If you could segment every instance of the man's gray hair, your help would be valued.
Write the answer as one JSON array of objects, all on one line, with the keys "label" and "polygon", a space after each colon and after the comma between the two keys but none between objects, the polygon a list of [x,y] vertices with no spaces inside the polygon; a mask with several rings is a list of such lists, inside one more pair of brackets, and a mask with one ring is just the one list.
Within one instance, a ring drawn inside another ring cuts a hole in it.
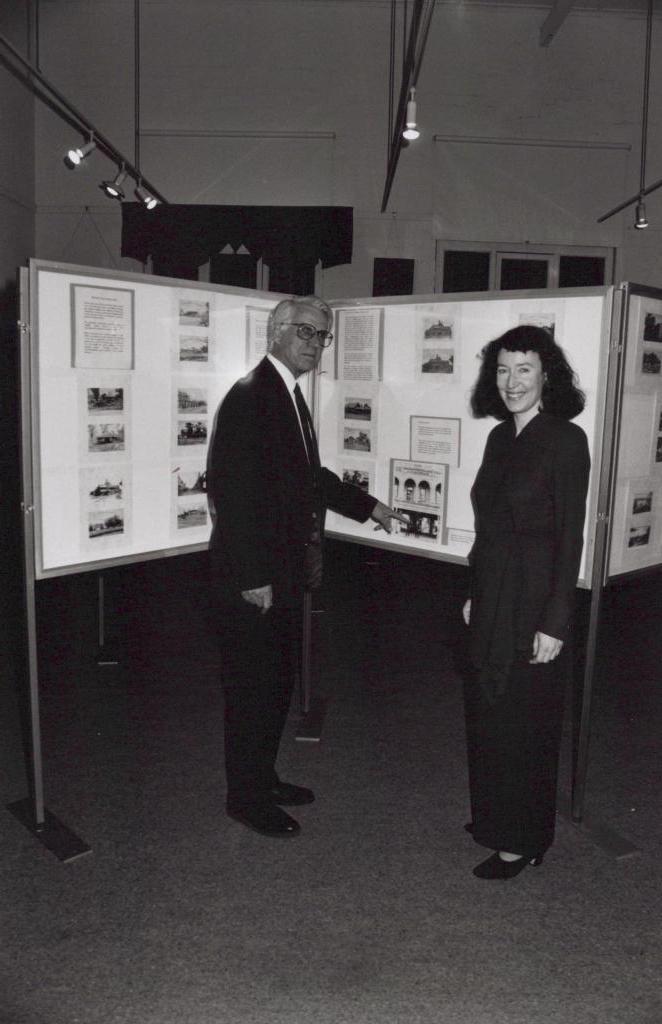
[{"label": "man's gray hair", "polygon": [[295,296],[282,300],[270,311],[267,323],[267,344],[270,351],[276,336],[276,327],[280,324],[297,319],[297,310],[302,307],[313,307],[326,315],[329,328],[333,321],[333,313],[330,306],[322,299],[315,295],[303,297]]}]

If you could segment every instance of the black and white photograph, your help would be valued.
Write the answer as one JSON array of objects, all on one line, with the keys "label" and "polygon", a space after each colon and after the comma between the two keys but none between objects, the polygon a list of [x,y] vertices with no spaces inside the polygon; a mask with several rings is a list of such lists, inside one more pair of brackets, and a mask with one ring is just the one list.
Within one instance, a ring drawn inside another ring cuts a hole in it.
[{"label": "black and white photograph", "polygon": [[186,502],[182,501],[178,502],[177,513],[177,529],[189,529],[197,527],[206,527],[208,520],[208,510],[206,501],[201,500],[196,502]]},{"label": "black and white photograph", "polygon": [[651,512],[653,501],[653,490],[633,494],[632,507],[631,511],[633,515],[639,515],[643,513]]},{"label": "black and white photograph", "polygon": [[647,342],[653,342],[662,344],[662,315],[651,312],[646,312],[644,319],[643,340]]},{"label": "black and white photograph", "polygon": [[344,418],[347,420],[355,420],[370,421],[372,417],[373,400],[369,397],[355,397],[346,396],[344,403]]},{"label": "black and white photograph", "polygon": [[209,301],[190,298],[179,297],[179,322],[180,326],[186,326],[209,327],[210,321],[210,306]]},{"label": "black and white photograph", "polygon": [[177,426],[177,446],[182,447],[200,445],[207,445],[208,430],[207,420],[193,419],[179,419]]},{"label": "black and white photograph", "polygon": [[430,374],[437,374],[452,375],[454,371],[454,362],[455,358],[454,349],[440,344],[437,345],[427,342],[422,348],[420,371],[423,375]]},{"label": "black and white photograph", "polygon": [[655,458],[656,463],[662,463],[662,435],[658,435],[656,439],[656,443]]},{"label": "black and white photograph", "polygon": [[421,540],[437,541],[439,537],[440,525],[440,518],[439,514],[415,510],[405,507],[394,506],[397,511],[405,515],[407,519],[407,524],[395,520],[394,532],[400,535]]},{"label": "black and white photograph", "polygon": [[92,505],[112,505],[116,503],[121,503],[124,499],[124,484],[121,473],[113,475],[109,473],[100,476],[87,491],[87,497]]},{"label": "black and white photograph", "polygon": [[662,372],[662,359],[658,352],[643,346],[641,357],[641,364],[640,368],[643,375],[650,376],[659,376]]},{"label": "black and white photograph", "polygon": [[179,362],[184,363],[188,362],[205,364],[209,362],[209,352],[210,348],[208,335],[204,334],[197,335],[193,334],[180,334],[178,340],[178,352]]},{"label": "black and white photograph", "polygon": [[630,548],[646,546],[650,543],[651,523],[639,526],[633,525],[629,526],[628,539],[628,547]]},{"label": "black and white photograph", "polygon": [[99,453],[125,451],[125,426],[123,422],[104,422],[99,424],[93,423],[88,424],[88,452],[93,453]]},{"label": "black and white photograph", "polygon": [[362,453],[362,454],[371,452],[372,448],[371,443],[371,428],[353,427],[345,425],[343,428],[343,447],[345,451],[350,451]]},{"label": "black and white photograph", "polygon": [[88,533],[90,540],[95,540],[115,534],[120,534],[124,532],[124,513],[122,509],[115,510],[92,510],[89,512],[88,525]]},{"label": "black and white photograph", "polygon": [[208,411],[208,399],[206,389],[198,387],[178,387],[177,392],[177,412],[185,414],[206,414]]},{"label": "black and white photograph", "polygon": [[98,414],[102,415],[110,412],[115,413],[124,412],[124,389],[121,387],[104,388],[100,387],[87,387],[87,410],[91,415]]},{"label": "black and white photograph", "polygon": [[346,467],[342,471],[342,477],[343,483],[348,483],[359,488],[367,493],[370,493],[370,474],[368,470],[356,468]]},{"label": "black and white photograph", "polygon": [[176,471],[177,489],[177,494],[179,497],[193,494],[207,494],[206,478],[207,474],[205,468],[194,468],[178,467]]}]

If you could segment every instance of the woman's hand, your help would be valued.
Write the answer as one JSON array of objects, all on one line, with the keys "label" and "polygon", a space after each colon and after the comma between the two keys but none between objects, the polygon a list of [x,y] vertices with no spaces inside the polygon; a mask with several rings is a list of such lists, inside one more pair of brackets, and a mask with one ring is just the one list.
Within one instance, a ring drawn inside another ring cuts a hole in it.
[{"label": "woman's hand", "polygon": [[462,616],[464,621],[467,626],[470,624],[471,610],[471,599],[467,599],[464,604],[462,610]]},{"label": "woman's hand", "polygon": [[529,663],[534,664],[550,662],[556,658],[562,649],[563,641],[547,635],[539,631],[534,634],[533,649],[533,657],[529,659]]}]

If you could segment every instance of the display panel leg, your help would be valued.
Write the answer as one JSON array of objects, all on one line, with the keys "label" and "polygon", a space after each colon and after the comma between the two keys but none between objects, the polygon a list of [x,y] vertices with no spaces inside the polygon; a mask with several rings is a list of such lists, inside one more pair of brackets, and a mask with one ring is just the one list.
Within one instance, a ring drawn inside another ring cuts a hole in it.
[{"label": "display panel leg", "polygon": [[312,596],[309,592],[304,595],[303,620],[303,631],[300,688],[300,705],[301,717],[297,728],[296,741],[313,742],[320,742],[326,710],[326,702],[322,697],[312,695],[312,625],[314,612],[312,606]]},{"label": "display panel leg", "polygon": [[98,577],[98,599],[97,603],[98,613],[98,649],[97,664],[101,667],[108,668],[117,667],[119,662],[116,657],[108,647],[106,643],[106,604],[105,581],[101,572]]},{"label": "display panel leg", "polygon": [[52,853],[62,862],[68,862],[91,852],[91,848],[47,809],[43,807],[43,820],[39,823],[35,820],[33,802],[26,798],[8,805],[8,809],[39,841],[42,845]]}]

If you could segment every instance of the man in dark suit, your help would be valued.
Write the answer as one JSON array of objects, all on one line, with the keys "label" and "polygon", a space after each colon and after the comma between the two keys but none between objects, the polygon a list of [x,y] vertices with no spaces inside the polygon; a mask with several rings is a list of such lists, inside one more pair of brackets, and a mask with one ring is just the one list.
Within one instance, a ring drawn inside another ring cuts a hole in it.
[{"label": "man in dark suit", "polygon": [[361,522],[371,517],[390,533],[391,519],[403,517],[358,488],[345,483],[321,465],[310,413],[296,382],[298,377],[317,368],[323,347],[331,343],[332,311],[320,298],[284,299],[271,311],[267,326],[268,353],[255,369],[231,388],[218,410],[208,469],[208,491],[215,519],[210,548],[212,577],[221,634],[225,713],[225,750],[228,815],[264,835],[285,836],[299,832],[299,825],[282,807],[313,802],[312,790],[281,781],[274,767],[288,711],[300,647],[304,590],[319,586],[321,579],[321,545],[326,507]]}]

